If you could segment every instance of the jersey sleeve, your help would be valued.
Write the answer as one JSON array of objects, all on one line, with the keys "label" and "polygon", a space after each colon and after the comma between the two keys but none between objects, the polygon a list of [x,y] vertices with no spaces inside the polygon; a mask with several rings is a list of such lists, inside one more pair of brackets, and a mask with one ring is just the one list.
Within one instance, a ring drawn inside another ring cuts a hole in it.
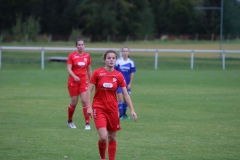
[{"label": "jersey sleeve", "polygon": [[131,61],[131,64],[130,73],[132,73],[136,72],[136,70],[134,61]]},{"label": "jersey sleeve", "polygon": [[120,73],[118,76],[118,82],[119,80],[118,85],[122,87],[126,87],[126,82],[122,74]]},{"label": "jersey sleeve", "polygon": [[88,53],[88,62],[87,66],[91,65],[91,57]]},{"label": "jersey sleeve", "polygon": [[97,71],[94,71],[90,79],[90,83],[95,84],[96,84],[98,73]]},{"label": "jersey sleeve", "polygon": [[73,64],[72,58],[72,54],[70,53],[68,57],[67,64]]}]

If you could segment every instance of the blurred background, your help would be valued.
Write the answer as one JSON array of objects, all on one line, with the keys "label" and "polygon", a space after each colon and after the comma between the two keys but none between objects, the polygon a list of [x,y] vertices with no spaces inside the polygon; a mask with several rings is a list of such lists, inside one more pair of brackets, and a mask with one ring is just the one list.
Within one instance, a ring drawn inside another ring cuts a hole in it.
[{"label": "blurred background", "polygon": [[[221,33],[221,19],[222,17],[222,38],[227,41],[234,40],[238,40],[240,35],[240,0],[157,0],[66,0],[0,0],[0,43],[9,42],[41,42],[64,41],[62,42],[74,41],[80,37],[90,42],[119,42],[143,40],[159,40],[163,41],[184,40],[196,40],[219,41]],[[223,11],[221,17],[221,9]]]}]

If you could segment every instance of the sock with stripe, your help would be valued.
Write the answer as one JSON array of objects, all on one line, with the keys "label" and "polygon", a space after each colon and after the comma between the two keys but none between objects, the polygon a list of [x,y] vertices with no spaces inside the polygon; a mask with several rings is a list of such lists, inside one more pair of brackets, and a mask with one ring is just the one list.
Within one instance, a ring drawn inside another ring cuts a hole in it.
[{"label": "sock with stripe", "polygon": [[124,102],[123,105],[123,115],[126,115],[127,110],[127,106],[128,107],[126,102]]},{"label": "sock with stripe", "polygon": [[101,159],[106,159],[105,152],[106,154],[106,142],[101,142],[99,139],[98,144],[99,152]]},{"label": "sock with stripe", "polygon": [[91,123],[89,121],[90,117],[87,113],[87,106],[84,106],[83,108],[83,112],[85,120],[85,123],[87,124]]},{"label": "sock with stripe", "polygon": [[71,103],[68,107],[68,123],[71,122],[72,122],[73,115],[75,111],[75,107],[72,107]]},{"label": "sock with stripe", "polygon": [[118,101],[120,102],[118,102],[118,107],[120,116],[124,115],[123,114],[123,102]]},{"label": "sock with stripe", "polygon": [[117,145],[116,139],[115,141],[109,141],[108,144],[108,150],[109,160],[115,160],[116,151]]}]

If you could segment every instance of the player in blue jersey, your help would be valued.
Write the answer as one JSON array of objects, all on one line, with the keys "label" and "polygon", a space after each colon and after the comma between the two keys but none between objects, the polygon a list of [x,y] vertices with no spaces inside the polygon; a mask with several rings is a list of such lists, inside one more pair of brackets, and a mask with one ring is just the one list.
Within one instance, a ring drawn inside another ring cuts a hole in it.
[{"label": "player in blue jersey", "polygon": [[[134,74],[135,71],[136,73],[136,69],[135,66],[134,61],[129,58],[129,51],[130,51],[129,47],[126,47],[126,46],[122,48],[122,57],[118,58],[118,59],[116,62],[115,69],[121,72],[123,75],[125,79],[127,86],[126,86],[129,96],[131,93],[131,88],[133,80]],[[125,119],[130,119],[130,117],[128,117],[126,113],[127,111],[127,104],[124,99],[121,87],[119,87],[117,91],[118,103],[120,118],[120,120]]]}]

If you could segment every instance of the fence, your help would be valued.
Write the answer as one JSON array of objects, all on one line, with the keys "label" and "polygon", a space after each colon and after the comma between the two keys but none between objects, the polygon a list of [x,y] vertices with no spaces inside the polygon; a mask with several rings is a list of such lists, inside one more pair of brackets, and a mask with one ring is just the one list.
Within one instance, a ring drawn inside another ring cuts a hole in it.
[{"label": "fence", "polygon": [[[227,53],[240,54],[240,50],[198,50],[180,49],[131,49],[131,52],[150,52],[155,53],[154,68],[154,69],[158,69],[158,54],[161,53],[171,52],[180,53],[188,53],[191,55],[190,62],[190,68],[193,69],[194,67],[194,57],[195,53],[219,53],[222,59],[222,69],[225,70],[225,54]],[[44,52],[47,51],[72,51],[77,49],[75,48],[71,48],[51,47],[22,47],[4,46],[0,46],[0,68],[1,70],[2,62],[2,51],[5,50],[35,50],[41,51],[41,68],[43,71],[44,67]],[[109,48],[85,48],[86,51],[103,51],[103,52],[109,49],[111,49]],[[121,49],[119,48],[111,48],[112,49],[116,51],[121,52]]]}]

